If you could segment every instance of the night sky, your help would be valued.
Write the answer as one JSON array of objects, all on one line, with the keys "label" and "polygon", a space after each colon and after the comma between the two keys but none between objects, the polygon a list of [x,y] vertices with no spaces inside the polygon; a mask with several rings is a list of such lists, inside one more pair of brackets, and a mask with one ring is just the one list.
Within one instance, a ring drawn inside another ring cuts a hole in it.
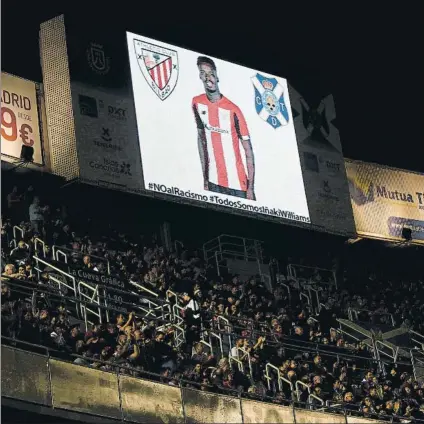
[{"label": "night sky", "polygon": [[[385,2],[337,2],[315,2],[311,1],[293,2],[165,2],[124,2],[90,2],[89,10],[80,2],[73,2],[71,7],[62,7],[60,2],[31,2],[25,0],[18,2],[2,2],[2,70],[36,81],[42,82],[38,49],[38,31],[40,23],[61,13],[84,16],[85,22],[91,21],[117,32],[127,30],[271,73],[287,78],[300,91],[304,90],[335,95],[338,125],[340,131],[345,157],[380,163],[423,172],[424,168],[423,116],[422,13],[420,2],[391,3],[388,7]],[[178,3],[190,5],[181,8]]]}]

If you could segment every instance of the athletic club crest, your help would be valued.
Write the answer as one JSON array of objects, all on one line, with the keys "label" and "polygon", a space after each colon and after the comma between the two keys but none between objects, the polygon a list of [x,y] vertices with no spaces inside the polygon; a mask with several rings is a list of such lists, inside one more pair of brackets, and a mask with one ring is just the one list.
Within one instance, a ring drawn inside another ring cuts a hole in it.
[{"label": "athletic club crest", "polygon": [[268,78],[258,73],[253,77],[251,79],[254,87],[255,95],[255,105],[258,115],[275,129],[288,124],[289,118],[289,113],[285,104],[284,97],[284,89],[282,85],[278,83],[277,79],[273,78]]},{"label": "athletic club crest", "polygon": [[139,67],[146,81],[151,88],[161,100],[167,99],[173,91],[177,83],[179,70],[178,61],[178,55],[176,51],[147,42],[135,39],[134,44],[135,52]]}]

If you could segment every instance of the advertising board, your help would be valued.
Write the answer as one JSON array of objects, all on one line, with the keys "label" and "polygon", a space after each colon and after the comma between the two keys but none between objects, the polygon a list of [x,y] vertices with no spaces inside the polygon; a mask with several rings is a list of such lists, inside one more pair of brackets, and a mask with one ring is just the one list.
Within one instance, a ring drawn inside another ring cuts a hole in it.
[{"label": "advertising board", "polygon": [[424,175],[403,170],[385,167],[379,165],[347,160],[346,165],[350,193],[356,227],[359,234],[366,236],[389,240],[404,240],[403,229],[409,229],[412,241],[419,243],[424,243]]},{"label": "advertising board", "polygon": [[294,121],[307,197],[311,222],[328,232],[349,236],[353,235],[355,231],[352,209],[350,202],[349,192],[339,132],[336,123],[336,111],[334,97],[324,91],[312,94],[313,90],[301,87],[297,90],[290,85],[290,96],[294,117]]},{"label": "advertising board", "polygon": [[1,81],[1,154],[13,158],[20,159],[21,155],[22,146],[28,146],[34,148],[33,162],[37,164],[43,164],[43,158],[40,133],[39,116],[37,97],[36,83],[2,72]]},{"label": "advertising board", "polygon": [[69,17],[66,27],[67,52],[69,60],[69,72],[80,180],[83,182],[123,191],[139,193],[142,188],[142,174],[131,89],[130,85],[128,55],[125,47],[126,41],[125,33],[115,34],[91,24],[84,32],[80,31],[80,23]]},{"label": "advertising board", "polygon": [[77,136],[77,148],[80,171],[80,177],[83,182],[100,185],[124,191],[139,192],[141,185],[141,166],[137,146],[137,138],[132,137],[130,122],[134,121],[132,103],[128,98],[104,90],[73,82],[72,87],[72,97],[76,132]]}]

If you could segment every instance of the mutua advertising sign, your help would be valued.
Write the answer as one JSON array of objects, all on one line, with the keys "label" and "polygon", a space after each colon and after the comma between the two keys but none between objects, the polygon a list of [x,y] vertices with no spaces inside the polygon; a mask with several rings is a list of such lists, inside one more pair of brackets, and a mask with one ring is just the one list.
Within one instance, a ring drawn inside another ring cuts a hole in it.
[{"label": "mutua advertising sign", "polygon": [[412,242],[424,243],[424,175],[403,170],[385,167],[374,164],[352,161],[346,161],[346,168],[353,211],[358,234],[378,238],[390,240],[405,240],[405,234],[409,234]]}]

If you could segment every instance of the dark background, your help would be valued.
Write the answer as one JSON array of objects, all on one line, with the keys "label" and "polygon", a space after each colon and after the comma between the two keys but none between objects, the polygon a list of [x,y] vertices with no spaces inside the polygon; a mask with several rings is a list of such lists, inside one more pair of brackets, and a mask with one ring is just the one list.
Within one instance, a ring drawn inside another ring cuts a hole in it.
[{"label": "dark background", "polygon": [[38,31],[40,23],[61,13],[75,19],[83,34],[89,26],[100,28],[118,36],[120,31],[128,30],[184,47],[285,77],[296,89],[307,97],[334,93],[339,126],[345,157],[364,160],[424,172],[423,111],[422,21],[423,11],[420,2],[390,3],[325,2],[324,6],[311,1],[242,3],[220,2],[191,2],[182,7],[183,2],[106,2],[74,3],[66,7],[50,1],[38,2],[23,1],[17,2],[4,2],[2,6],[2,70],[37,81],[42,81],[38,48]]},{"label": "dark background", "polygon": [[82,421],[69,420],[64,418],[46,415],[37,414],[33,412],[30,412],[13,408],[2,406],[1,409],[1,422],[5,424],[83,424]]}]

